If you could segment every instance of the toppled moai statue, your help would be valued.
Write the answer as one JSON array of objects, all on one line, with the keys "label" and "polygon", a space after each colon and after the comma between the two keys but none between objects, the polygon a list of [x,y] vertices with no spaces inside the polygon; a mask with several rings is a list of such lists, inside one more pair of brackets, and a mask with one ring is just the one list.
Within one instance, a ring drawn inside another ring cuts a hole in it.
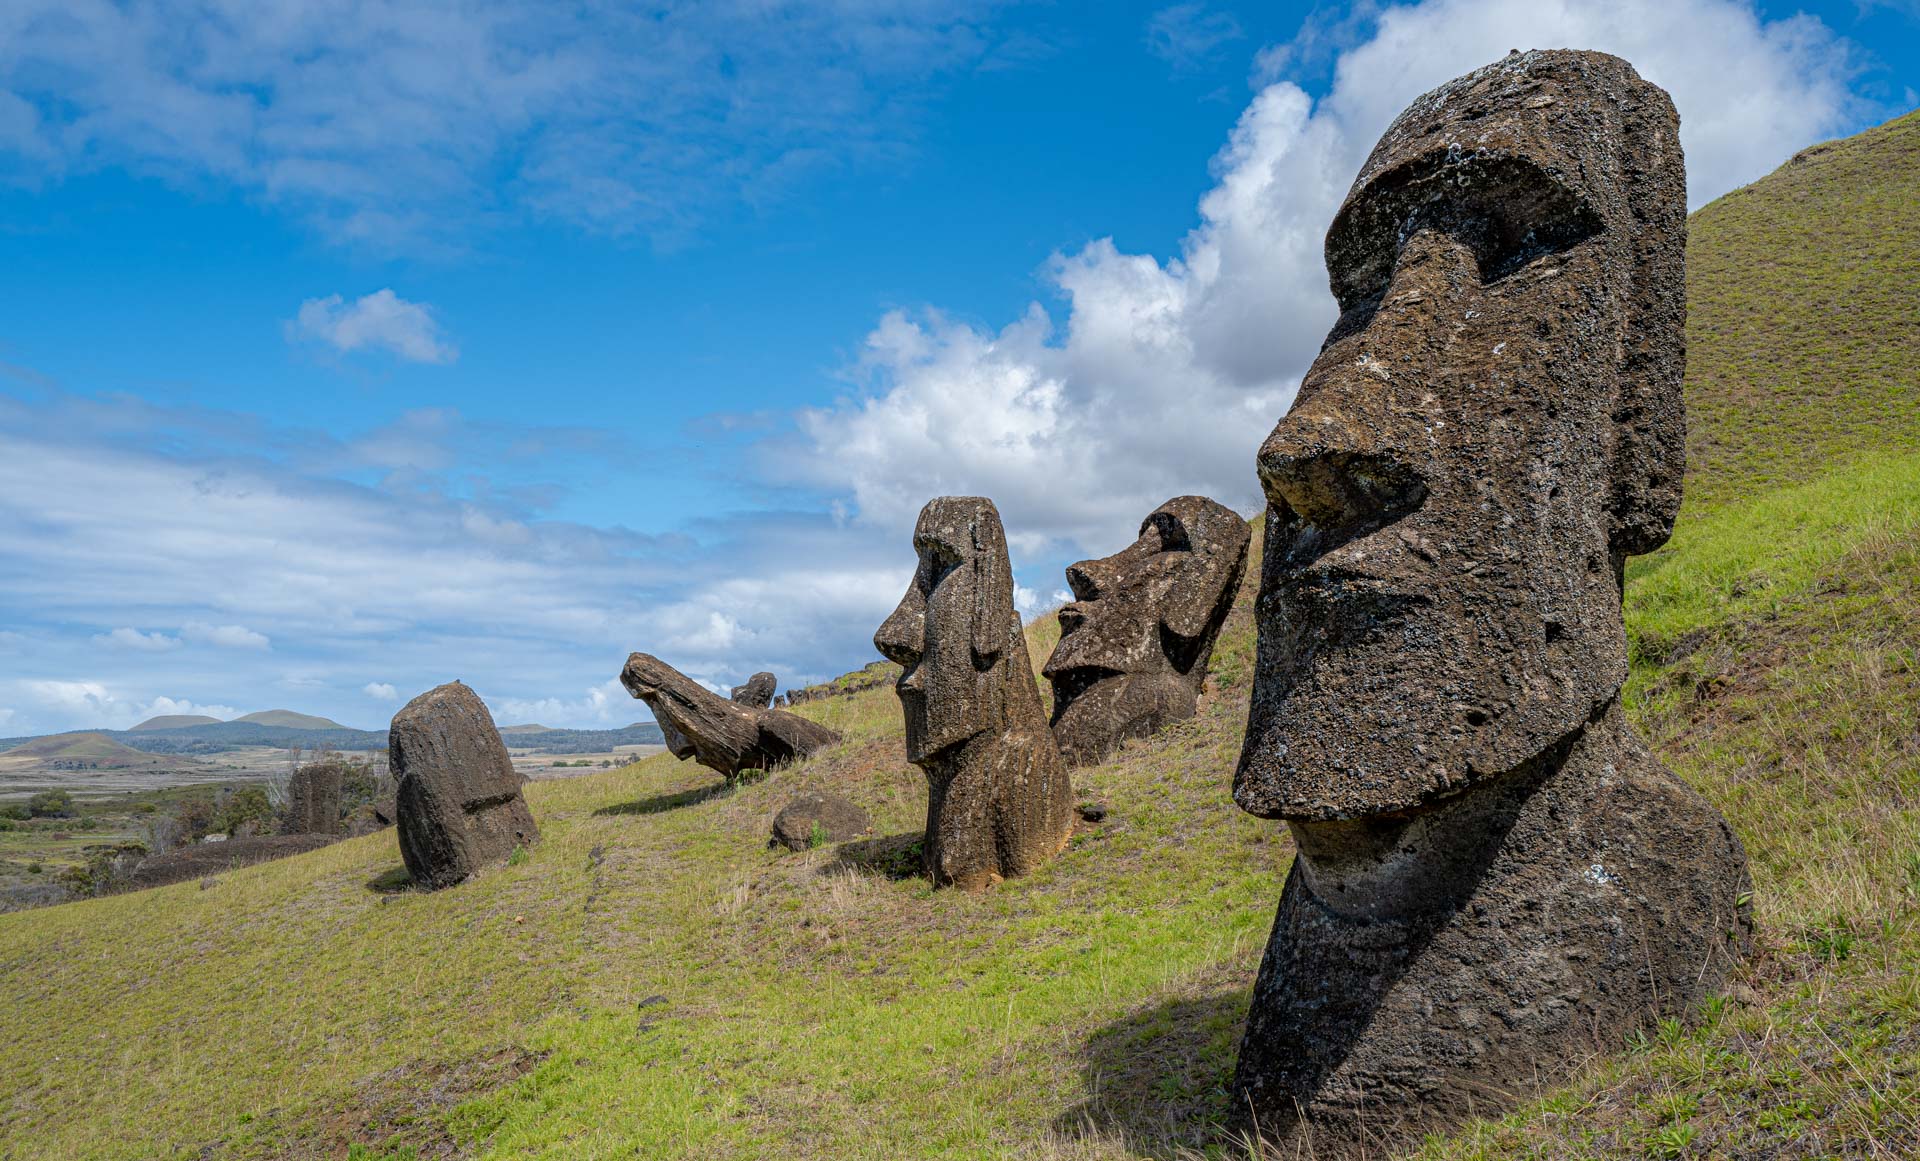
[{"label": "toppled moai statue", "polygon": [[317,762],[298,767],[288,779],[288,806],[282,832],[288,834],[333,834],[342,832],[342,811],[344,794],[345,768],[339,762]]},{"label": "toppled moai statue", "polygon": [[1269,505],[1260,593],[1257,677],[1234,797],[1247,812],[1288,821],[1298,849],[1255,988],[1232,1097],[1242,1127],[1274,1140],[1310,1141],[1322,1157],[1502,1110],[1648,1020],[1681,1013],[1720,987],[1750,931],[1745,851],[1716,809],[1658,762],[1627,724],[1618,697],[1629,666],[1621,612],[1624,559],[1665,542],[1680,504],[1684,450],[1685,177],[1675,111],[1666,94],[1612,56],[1559,50],[1511,56],[1423,96],[1386,131],[1333,223],[1325,247],[1341,318],[1257,460]]},{"label": "toppled moai statue", "polygon": [[771,707],[778,681],[773,673],[763,671],[755,673],[743,685],[732,687],[730,691],[730,700],[737,704],[753,709],[765,710]]},{"label": "toppled moai statue", "polygon": [[1193,717],[1216,639],[1242,582],[1250,539],[1249,524],[1230,509],[1202,496],[1183,496],[1167,501],[1146,518],[1135,543],[1110,557],[1079,562],[1065,570],[1075,600],[1058,611],[1061,638],[1042,672],[1054,686],[1053,731],[1069,767],[1103,762],[1124,739],[1148,737],[1166,725]]},{"label": "toppled moai statue", "polygon": [[439,686],[413,699],[393,718],[389,732],[389,765],[396,782],[395,812],[400,848],[408,870],[417,886],[436,889],[456,884],[488,864],[502,861],[539,838],[539,832],[522,793],[523,778],[514,768],[485,703],[467,686],[457,681]]},{"label": "toppled moai statue", "polygon": [[1014,599],[1010,563],[999,514],[989,499],[943,496],[926,504],[913,532],[919,565],[905,596],[874,637],[878,651],[904,669],[895,683],[905,722],[907,758],[925,771],[930,786],[924,850],[926,870],[934,883],[976,890],[1031,870],[1063,848],[1073,829],[1073,798],[1068,772],[1045,718]]},{"label": "toppled moai statue", "polygon": [[839,740],[839,734],[806,718],[780,710],[751,708],[718,696],[648,653],[631,653],[620,679],[632,696],[645,702],[653,712],[669,750],[682,761],[690,757],[732,781],[747,769],[771,770],[795,761]]}]

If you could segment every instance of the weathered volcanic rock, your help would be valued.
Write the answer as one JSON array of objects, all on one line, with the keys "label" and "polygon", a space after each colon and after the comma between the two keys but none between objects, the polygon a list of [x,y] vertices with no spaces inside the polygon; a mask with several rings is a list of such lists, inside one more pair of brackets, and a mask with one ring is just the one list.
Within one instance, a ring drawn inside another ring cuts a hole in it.
[{"label": "weathered volcanic rock", "polygon": [[830,792],[815,791],[801,794],[789,801],[775,816],[772,823],[772,841],[796,852],[813,846],[816,834],[821,842],[841,842],[867,834],[872,830],[872,820],[867,812],[842,795]]},{"label": "weathered volcanic rock", "polygon": [[460,882],[484,866],[508,858],[516,848],[535,842],[540,834],[522,793],[522,777],[515,771],[484,702],[469,688],[456,680],[414,698],[393,718],[389,732],[389,764],[396,780],[396,818],[402,857],[416,884],[433,890]]},{"label": "weathered volcanic rock", "polygon": [[924,850],[927,871],[935,884],[975,889],[1027,872],[1059,851],[1071,835],[1074,817],[1071,781],[1043,712],[1013,595],[1010,565],[1000,517],[991,501],[980,497],[941,497],[929,502],[920,514],[913,537],[920,563],[904,598],[874,636],[877,649],[904,669],[895,684],[905,719],[907,757],[927,773],[929,804]]},{"label": "weathered volcanic rock", "polygon": [[754,674],[743,685],[732,687],[730,692],[732,701],[752,709],[766,709],[771,706],[778,681],[773,673],[761,671]]},{"label": "weathered volcanic rock", "polygon": [[1620,591],[1625,557],[1658,548],[1673,527],[1683,475],[1685,174],[1672,102],[1622,61],[1602,54],[1556,51],[1513,55],[1423,96],[1386,131],[1331,227],[1326,254],[1341,318],[1258,460],[1268,502],[1256,682],[1234,797],[1251,814],[1286,820],[1299,847],[1255,989],[1232,1096],[1241,1127],[1334,1157],[1368,1140],[1375,1152],[1469,1114],[1496,1114],[1643,1022],[1682,1012],[1719,987],[1745,943],[1747,871],[1742,845],[1713,807],[1658,763],[1625,724],[1618,698],[1628,668]]},{"label": "weathered volcanic rock", "polygon": [[638,652],[631,654],[620,678],[631,695],[645,702],[653,712],[670,752],[683,760],[690,757],[731,780],[747,769],[771,770],[788,764],[840,739],[837,733],[808,719],[780,710],[756,709],[719,697],[651,655]]},{"label": "weathered volcanic rock", "polygon": [[342,832],[342,809],[344,792],[345,768],[337,762],[317,762],[298,767],[290,777],[288,785],[288,805],[283,834],[333,834]]},{"label": "weathered volcanic rock", "polygon": [[1242,582],[1250,539],[1249,524],[1231,510],[1205,497],[1181,496],[1164,503],[1144,520],[1135,543],[1108,558],[1078,562],[1065,571],[1076,600],[1059,610],[1061,637],[1043,672],[1055,690],[1052,728],[1069,767],[1104,762],[1123,739],[1148,737],[1166,725],[1193,717],[1216,639]]}]

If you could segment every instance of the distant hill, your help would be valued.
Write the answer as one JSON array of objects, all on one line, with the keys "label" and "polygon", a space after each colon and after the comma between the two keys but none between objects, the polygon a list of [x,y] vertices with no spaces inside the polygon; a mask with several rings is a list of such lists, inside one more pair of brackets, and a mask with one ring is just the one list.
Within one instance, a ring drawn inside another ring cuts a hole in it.
[{"label": "distant hill", "polygon": [[303,714],[283,709],[276,709],[243,715],[234,721],[292,729],[315,730],[347,730],[351,728],[324,717]]},{"label": "distant hill", "polygon": [[530,723],[499,727],[499,731],[502,735],[546,732],[552,728],[536,723]]},{"label": "distant hill", "polygon": [[[154,754],[129,747],[102,732],[84,732],[39,738],[7,750],[4,756],[10,759],[33,759],[50,763],[83,763],[91,767],[120,768],[154,765],[157,760]],[[174,758],[166,763],[172,767],[182,764],[182,759]]]},{"label": "distant hill", "polygon": [[222,719],[204,715],[160,715],[146,720],[130,728],[130,732],[176,729],[199,725],[220,724]]},{"label": "distant hill", "polygon": [[[0,755],[28,755],[28,747],[65,743],[81,737],[99,738],[132,752],[175,755],[215,754],[246,747],[299,748],[305,750],[371,751],[387,748],[387,731],[361,731],[335,725],[327,728],[299,728],[240,719],[234,721],[145,730],[72,732],[63,734],[0,739]],[[565,730],[529,724],[501,731],[514,751],[566,754],[609,752],[623,746],[662,744],[663,738],[657,725],[649,721],[614,730]],[[327,720],[289,713],[290,717],[323,722]]]}]

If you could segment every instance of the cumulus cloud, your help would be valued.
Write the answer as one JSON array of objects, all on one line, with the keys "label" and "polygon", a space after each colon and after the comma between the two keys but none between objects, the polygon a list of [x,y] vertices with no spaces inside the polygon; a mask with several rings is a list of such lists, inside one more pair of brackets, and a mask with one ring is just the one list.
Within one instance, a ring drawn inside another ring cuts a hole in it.
[{"label": "cumulus cloud", "polygon": [[399,700],[399,692],[393,684],[382,682],[371,682],[362,687],[362,692],[367,696],[377,701],[390,703]]},{"label": "cumulus cloud", "polygon": [[92,638],[95,643],[119,648],[145,652],[162,652],[178,648],[182,640],[157,632],[145,633],[129,627],[123,627],[106,634],[97,634]]},{"label": "cumulus cloud", "polygon": [[[1251,457],[1285,409],[1335,315],[1321,253],[1324,231],[1366,153],[1396,114],[1422,92],[1516,48],[1579,46],[1619,53],[1672,93],[1681,114],[1695,205],[1762,175],[1804,145],[1843,130],[1859,112],[1849,92],[1849,47],[1808,16],[1765,22],[1745,0],[1628,0],[1603,6],[1569,0],[1427,0],[1418,4],[1366,10],[1364,25],[1343,31],[1328,93],[1317,101],[1291,79],[1273,79],[1257,92],[1214,161],[1216,184],[1199,202],[1199,223],[1169,259],[1126,253],[1105,238],[1053,258],[1045,274],[1067,305],[1063,327],[1038,303],[998,331],[956,321],[936,310],[888,313],[868,335],[852,397],[799,418],[808,443],[793,460],[801,479],[846,497],[860,520],[898,530],[932,494],[977,492],[996,499],[1014,545],[1028,551],[1111,550],[1144,513],[1173,494],[1198,491],[1246,511],[1259,503]],[[1279,68],[1305,54],[1270,51],[1262,58]]]},{"label": "cumulus cloud", "polygon": [[190,622],[182,627],[182,638],[192,642],[230,649],[266,650],[271,647],[270,639],[265,635],[241,625],[215,625],[202,622]]},{"label": "cumulus cloud", "polygon": [[441,337],[439,326],[429,305],[403,300],[390,289],[381,289],[349,303],[338,294],[304,301],[289,328],[291,338],[320,342],[343,354],[363,350],[382,350],[412,363],[449,364],[457,358],[457,349]]},{"label": "cumulus cloud", "polygon": [[11,682],[10,697],[25,707],[31,719],[59,721],[69,728],[125,729],[150,717],[165,715],[202,715],[228,719],[238,716],[239,711],[230,706],[205,704],[164,696],[140,700],[107,682],[96,680],[24,680]]},{"label": "cumulus cloud", "polygon": [[589,728],[613,728],[652,719],[644,704],[632,698],[616,679],[612,679],[584,691],[581,697],[572,699],[551,697],[530,699],[509,697],[486,697],[496,722],[506,724],[536,724],[551,725],[556,722],[566,722]]},{"label": "cumulus cloud", "polygon": [[12,0],[0,8],[0,169],[40,179],[112,164],[167,178],[217,177],[301,214],[334,238],[383,246],[418,242],[502,219],[556,219],[598,232],[675,236],[727,201],[765,197],[805,173],[894,159],[910,141],[926,85],[989,58],[996,44],[981,20],[991,0],[892,0],[855,4],[811,0],[771,5],[749,0],[673,0],[642,6],[574,4],[566,0],[420,5],[403,0],[303,0],[299,4],[237,5],[227,0],[150,0],[137,4]]}]

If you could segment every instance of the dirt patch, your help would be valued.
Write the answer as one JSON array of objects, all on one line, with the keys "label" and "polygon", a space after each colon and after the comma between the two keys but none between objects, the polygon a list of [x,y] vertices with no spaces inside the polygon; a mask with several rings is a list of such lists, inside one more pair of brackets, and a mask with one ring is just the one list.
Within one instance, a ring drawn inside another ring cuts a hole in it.
[{"label": "dirt patch", "polygon": [[314,850],[341,840],[345,835],[286,835],[232,839],[222,842],[197,844],[143,860],[116,890],[139,890],[211,876],[227,871]]}]

